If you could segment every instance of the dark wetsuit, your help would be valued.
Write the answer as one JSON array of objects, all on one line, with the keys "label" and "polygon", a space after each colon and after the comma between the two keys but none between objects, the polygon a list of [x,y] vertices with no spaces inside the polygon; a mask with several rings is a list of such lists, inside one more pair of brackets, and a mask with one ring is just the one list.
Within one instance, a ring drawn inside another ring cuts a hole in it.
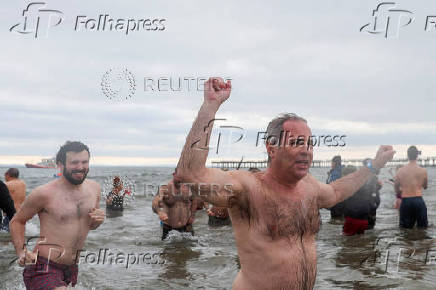
[{"label": "dark wetsuit", "polygon": [[417,221],[418,228],[426,228],[428,225],[427,214],[427,210],[426,205],[421,195],[417,197],[403,197],[400,208],[400,227],[407,228],[413,228]]},{"label": "dark wetsuit", "polygon": [[107,196],[107,198],[113,197],[112,198],[112,204],[110,205],[106,205],[107,209],[118,211],[123,211],[124,208],[123,207],[124,197],[125,196],[120,193],[118,195],[111,191]]},{"label": "dark wetsuit", "polygon": [[73,287],[77,284],[78,270],[78,264],[69,265],[65,265],[56,263],[50,260],[49,262],[46,258],[38,256],[36,263],[26,266],[23,272],[23,278],[25,285],[27,289],[54,289],[58,287],[67,286],[71,283]]},{"label": "dark wetsuit", "polygon": [[381,187],[382,187],[378,181],[377,177],[374,177],[369,181],[370,185],[370,190],[374,190],[374,185],[375,187],[375,192],[372,192],[371,196],[369,198],[371,205],[371,209],[368,218],[368,229],[373,229],[375,225],[376,221],[376,212],[379,206],[381,201],[380,198],[380,191]]},{"label": "dark wetsuit", "polygon": [[[344,210],[345,206],[344,201],[336,204],[336,205],[329,209],[331,213],[331,218],[343,218],[344,216]],[[327,185],[328,184],[342,177],[342,170],[343,166],[341,166],[341,167],[330,170],[329,175],[326,181]]]},{"label": "dark wetsuit", "polygon": [[375,223],[375,218],[376,210],[380,203],[380,199],[378,190],[380,189],[377,178],[373,177],[368,181],[352,196],[345,201],[344,213],[345,221],[343,231],[345,235],[363,234],[365,230],[373,227]]},{"label": "dark wetsuit", "polygon": [[182,227],[178,228],[173,228],[167,224],[163,223],[162,228],[162,240],[166,239],[170,231],[175,230],[179,232],[184,232],[191,233],[194,237],[194,231],[192,225],[193,224],[188,224]]},{"label": "dark wetsuit", "polygon": [[5,183],[0,180],[0,209],[6,213],[6,216],[3,220],[3,216],[0,211],[0,229],[9,231],[9,222],[12,218],[16,212],[14,205],[14,203],[11,197],[8,189]]},{"label": "dark wetsuit", "polygon": [[117,195],[111,191],[107,196],[107,198],[112,197],[113,197],[111,205],[106,204],[106,214],[107,218],[114,218],[122,216],[124,207],[123,208],[124,197],[121,193],[121,192]]}]

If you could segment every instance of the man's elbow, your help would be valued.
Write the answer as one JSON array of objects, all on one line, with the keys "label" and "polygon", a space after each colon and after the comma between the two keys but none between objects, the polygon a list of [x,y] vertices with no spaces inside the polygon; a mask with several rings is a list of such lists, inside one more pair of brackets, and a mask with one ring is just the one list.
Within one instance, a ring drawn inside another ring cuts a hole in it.
[{"label": "man's elbow", "polygon": [[10,220],[9,225],[9,227],[11,231],[14,231],[14,229],[22,227],[23,228],[25,227],[26,221],[20,220],[15,216]]}]

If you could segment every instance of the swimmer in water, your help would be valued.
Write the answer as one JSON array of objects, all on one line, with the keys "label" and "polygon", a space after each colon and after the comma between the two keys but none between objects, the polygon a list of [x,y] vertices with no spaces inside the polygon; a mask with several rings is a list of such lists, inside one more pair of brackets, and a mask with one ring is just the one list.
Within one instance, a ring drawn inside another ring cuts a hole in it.
[{"label": "swimmer in water", "polygon": [[26,196],[26,185],[24,181],[20,179],[19,178],[19,170],[16,168],[10,168],[6,171],[5,176],[6,184],[9,190],[11,196],[14,201],[14,205],[17,212],[21,209],[21,205],[24,201]]},{"label": "swimmer in water", "polygon": [[[342,164],[342,160],[340,155],[337,155],[332,158],[331,164],[331,168],[328,172],[327,174],[328,174],[326,182],[328,184],[342,177],[342,171],[344,167]],[[334,219],[343,219],[344,217],[345,202],[340,202],[336,204],[336,205],[329,209],[330,210],[331,218]]]},{"label": "swimmer in water", "polygon": [[[96,230],[104,220],[106,214],[99,208],[100,194],[100,185],[94,181],[86,179],[89,169],[89,160],[90,156],[88,147],[82,143],[68,141],[60,149],[56,157],[56,162],[63,172],[63,176],[44,185],[35,188],[22,205],[20,210],[13,218],[10,224],[11,236],[18,258],[19,265],[25,267],[23,274],[24,283],[27,289],[67,289],[68,284],[76,285],[78,274],[78,255],[83,248],[89,230]],[[40,224],[40,233],[34,249],[27,249],[24,236],[26,222],[38,213]]]},{"label": "swimmer in water", "polygon": [[189,187],[185,185],[175,184],[171,181],[168,185],[163,185],[159,187],[158,193],[155,197],[152,203],[152,209],[159,217],[162,222],[162,240],[166,239],[170,231],[174,230],[180,232],[186,232],[194,235],[193,222],[194,222],[195,214],[198,205],[194,197],[189,192]]},{"label": "swimmer in water", "polygon": [[208,218],[208,225],[213,226],[217,226],[230,225],[231,223],[230,217],[228,211],[226,207],[222,207],[212,206],[211,208],[207,210]]},{"label": "swimmer in water", "polygon": [[[376,210],[380,203],[380,198],[378,193],[379,187],[378,178],[375,176],[370,179],[355,193],[349,198],[345,202],[344,214],[345,218],[343,229],[343,234],[347,236],[358,234],[363,234],[365,231],[374,227],[376,218]],[[356,166],[348,165],[343,170],[343,177],[357,170]]]},{"label": "swimmer in water", "polygon": [[427,214],[427,210],[425,202],[423,199],[422,189],[427,189],[428,181],[427,171],[417,164],[417,158],[420,153],[416,146],[410,146],[407,151],[409,163],[398,170],[395,179],[395,190],[397,194],[401,194],[402,199],[400,209],[400,227],[407,228],[413,228],[416,222],[418,228],[426,228],[428,225]]},{"label": "swimmer in water", "polygon": [[317,259],[315,238],[319,228],[320,221],[319,208],[330,208],[349,197],[360,188],[392,158],[395,152],[391,146],[381,146],[375,157],[367,167],[363,167],[355,172],[328,184],[317,181],[309,172],[313,157],[312,133],[306,120],[294,114],[284,114],[272,120],[267,127],[266,149],[268,156],[268,166],[266,170],[255,174],[244,170],[225,171],[205,166],[208,154],[209,141],[216,113],[221,105],[230,97],[231,81],[225,82],[219,78],[212,78],[205,82],[204,100],[182,151],[174,181],[186,183],[193,194],[216,206],[228,208],[231,217],[241,268],[235,279],[232,289],[312,289],[315,283]]},{"label": "swimmer in water", "polygon": [[106,208],[107,210],[118,211],[122,212],[124,209],[124,199],[125,195],[129,193],[128,189],[123,191],[124,188],[123,183],[120,177],[116,175],[113,179],[113,188],[106,197]]}]

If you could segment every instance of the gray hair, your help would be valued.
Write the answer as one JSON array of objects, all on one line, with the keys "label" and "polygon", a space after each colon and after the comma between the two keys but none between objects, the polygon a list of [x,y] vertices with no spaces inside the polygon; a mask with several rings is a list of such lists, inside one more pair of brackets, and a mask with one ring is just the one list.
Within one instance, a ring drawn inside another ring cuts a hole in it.
[{"label": "gray hair", "polygon": [[18,178],[19,176],[19,170],[16,168],[10,168],[6,171],[5,175],[6,173],[9,177],[14,178]]},{"label": "gray hair", "polygon": [[[307,120],[302,117],[301,117],[294,113],[281,113],[271,121],[268,125],[267,129],[265,142],[269,142],[273,137],[276,143],[281,141],[279,139],[284,130],[283,128],[283,124],[287,121],[301,121],[307,124]],[[270,157],[268,154],[268,164],[270,161]]]}]

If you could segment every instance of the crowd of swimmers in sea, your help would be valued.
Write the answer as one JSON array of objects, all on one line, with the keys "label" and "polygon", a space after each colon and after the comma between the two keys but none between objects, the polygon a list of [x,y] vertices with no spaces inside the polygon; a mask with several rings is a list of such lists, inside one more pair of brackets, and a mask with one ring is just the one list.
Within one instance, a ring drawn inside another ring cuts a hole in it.
[{"label": "crowd of swimmers in sea", "polygon": [[[413,228],[416,222],[418,228],[424,228],[428,227],[426,204],[422,197],[422,189],[427,189],[427,175],[426,170],[420,167],[416,161],[420,152],[416,146],[410,146],[407,152],[409,162],[406,166],[400,165],[389,169],[390,178],[385,182],[393,186],[395,197],[394,208],[399,210],[400,228]],[[349,198],[329,208],[331,219],[337,222],[343,222],[343,235],[349,236],[363,233],[367,230],[373,229],[376,223],[376,213],[381,201],[380,192],[384,182],[376,174],[369,180]],[[162,240],[166,238],[171,230],[194,233],[192,225],[196,211],[205,209],[209,217],[208,224],[214,226],[229,225],[231,222],[227,208],[213,206],[209,208],[209,204],[200,200],[178,200],[176,196],[168,196],[168,194],[157,194],[153,201],[152,210],[159,216],[163,230]],[[331,168],[328,172],[326,182],[328,184],[340,178],[356,171],[357,167],[353,165],[343,166],[341,155],[336,155],[331,162]],[[405,174],[417,175],[422,182],[418,183],[409,179]],[[259,172],[259,168],[248,168],[251,173]],[[362,166],[366,166],[371,159],[363,159]],[[402,187],[407,189],[406,196],[402,197]],[[227,167],[221,170],[228,171]],[[186,217],[189,211],[189,218]],[[193,202],[197,205],[192,206]],[[404,198],[405,202],[401,203]]]},{"label": "crowd of swimmers in sea", "polygon": [[[232,225],[227,208],[210,205],[200,199],[180,198],[157,193],[152,204],[152,209],[159,216],[161,225],[163,229],[162,239],[166,238],[171,230],[194,233],[192,225],[196,211],[203,210],[207,212],[209,226],[215,226]],[[376,222],[376,212],[380,204],[380,190],[383,185],[383,181],[374,176],[352,196],[329,209],[331,218],[337,221],[343,221],[343,235],[363,234],[365,230],[373,229]],[[398,174],[403,165],[398,165],[394,168],[389,168],[390,178],[384,182],[393,186],[396,198],[393,207],[400,211],[400,226],[407,228],[413,227],[415,220],[420,228],[427,228],[427,211],[425,203],[422,197],[422,191],[417,188],[415,196],[407,196],[405,205],[401,208],[402,201],[401,180]],[[0,208],[4,211],[0,218],[0,230],[9,231],[9,222],[16,210],[18,211],[26,196],[26,182],[19,178],[19,169],[10,167],[5,173],[5,184],[0,179]],[[121,216],[125,206],[125,196],[133,194],[130,189],[125,189],[121,176],[114,176],[112,182],[112,189],[106,194],[106,216],[111,217]],[[352,165],[344,166],[340,155],[336,155],[331,162],[331,168],[327,173],[326,184],[330,183],[357,170],[357,167]],[[415,162],[420,153],[414,145],[408,149],[408,157],[410,161],[406,168],[415,167],[410,169],[423,176],[422,188],[426,188],[425,169],[420,168]],[[248,171],[255,173],[261,171],[257,168],[249,168]],[[364,167],[370,159],[363,160]],[[228,171],[224,167],[222,171]],[[60,177],[61,173],[54,177]]]},{"label": "crowd of swimmers in sea", "polygon": [[[341,157],[335,157],[326,183],[315,179],[309,171],[313,158],[313,146],[303,145],[313,135],[306,119],[293,113],[283,113],[272,119],[267,126],[265,147],[268,157],[268,164],[265,170],[231,170],[227,171],[205,167],[209,151],[200,144],[210,144],[210,132],[220,106],[231,96],[231,82],[218,78],[211,78],[205,82],[203,103],[188,135],[172,178],[165,184],[160,186],[152,202],[152,209],[162,222],[162,240],[173,230],[194,234],[193,225],[197,209],[207,209],[211,225],[231,223],[240,262],[240,269],[232,285],[233,290],[258,289],[314,289],[317,271],[316,237],[321,224],[320,209],[330,209],[333,217],[345,218],[343,230],[345,235],[360,234],[375,225],[377,209],[380,203],[380,189],[382,185],[378,178],[381,169],[392,160],[396,152],[392,145],[381,145],[372,159],[368,159],[358,168],[342,166]],[[56,162],[63,175],[35,188],[25,197],[25,184],[19,178],[19,171],[11,168],[6,175],[7,186],[1,182],[0,206],[9,221],[10,234],[17,256],[17,263],[23,267],[23,280],[27,289],[66,289],[70,284],[75,287],[78,277],[78,253],[83,250],[88,233],[99,228],[106,218],[106,212],[100,209],[102,191],[99,183],[87,177],[91,154],[88,146],[78,141],[67,141],[56,154]],[[404,228],[424,228],[428,227],[426,206],[422,196],[423,189],[427,188],[428,179],[426,170],[418,165],[417,160],[420,151],[412,145],[407,151],[409,162],[394,173],[391,181],[397,195],[399,210],[399,225]],[[114,177],[112,183],[113,187],[102,202],[106,203],[107,211],[124,211],[124,200],[131,192],[124,187],[122,178]],[[33,249],[28,249],[25,239],[25,225],[35,214],[39,217],[40,233]]]},{"label": "crowd of swimmers in sea", "polygon": [[[162,229],[162,240],[166,239],[171,231],[185,232],[194,235],[193,225],[196,211],[205,210],[208,216],[208,225],[213,226],[231,225],[230,215],[226,207],[213,206],[197,197],[193,197],[188,188],[181,185],[181,189],[178,194],[169,194],[165,184],[155,196],[152,202],[152,210],[159,216]],[[392,207],[399,210],[399,226],[405,228],[413,228],[416,222],[418,228],[424,228],[428,226],[426,205],[422,197],[422,189],[427,189],[427,175],[426,170],[420,167],[416,161],[420,152],[415,146],[410,146],[407,152],[409,163],[405,165],[398,165],[394,168],[389,168],[390,178],[384,182],[392,185],[395,193],[395,201]],[[376,223],[376,213],[380,203],[380,190],[384,183],[375,175],[350,197],[329,209],[332,221],[343,221],[343,234],[347,236],[359,234],[363,234],[366,230],[373,229]],[[26,182],[19,178],[19,169],[10,167],[5,173],[5,183],[0,180],[0,207],[2,211],[0,229],[4,231],[9,231],[9,223],[13,216],[20,208],[26,197]],[[112,189],[105,195],[106,217],[120,217],[125,207],[125,196],[133,194],[131,190],[125,187],[121,176],[115,176],[112,180]],[[352,165],[344,166],[340,154],[332,159],[331,168],[327,173],[326,185],[356,171],[357,167]],[[257,168],[250,168],[248,171],[254,174],[262,171]],[[368,166],[369,158],[364,160],[362,166]],[[410,175],[419,178],[411,180]],[[59,178],[63,174],[58,174],[54,177]],[[229,171],[225,167],[222,171]]]}]

